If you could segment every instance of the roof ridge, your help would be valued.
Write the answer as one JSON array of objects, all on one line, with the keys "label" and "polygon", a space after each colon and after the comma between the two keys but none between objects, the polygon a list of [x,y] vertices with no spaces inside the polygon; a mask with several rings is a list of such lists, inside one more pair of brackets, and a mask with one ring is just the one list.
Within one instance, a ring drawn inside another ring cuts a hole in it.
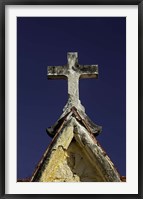
[{"label": "roof ridge", "polygon": [[[77,121],[78,119],[78,122],[81,122],[84,127],[92,134],[95,134],[95,136],[99,135],[100,131],[101,133],[102,127],[95,124],[82,110],[78,110],[75,106],[72,106],[69,112],[64,115],[63,117],[61,116],[54,125],[46,129],[47,134],[51,137],[53,138],[55,135],[57,130],[64,120],[67,120],[68,116],[74,116]],[[73,114],[70,114],[71,113]]]}]

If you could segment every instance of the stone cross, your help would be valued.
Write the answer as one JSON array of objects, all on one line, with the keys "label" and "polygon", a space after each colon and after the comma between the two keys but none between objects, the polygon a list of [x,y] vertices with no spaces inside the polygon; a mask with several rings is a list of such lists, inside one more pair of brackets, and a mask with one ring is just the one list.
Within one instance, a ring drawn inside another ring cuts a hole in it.
[{"label": "stone cross", "polygon": [[79,79],[82,78],[97,78],[98,76],[98,65],[79,65],[78,62],[78,53],[76,52],[70,52],[68,53],[67,54],[67,59],[68,61],[67,65],[61,66],[48,66],[48,79],[67,79],[68,83],[68,93],[70,102],[72,105],[77,107],[80,101],[79,98]]}]

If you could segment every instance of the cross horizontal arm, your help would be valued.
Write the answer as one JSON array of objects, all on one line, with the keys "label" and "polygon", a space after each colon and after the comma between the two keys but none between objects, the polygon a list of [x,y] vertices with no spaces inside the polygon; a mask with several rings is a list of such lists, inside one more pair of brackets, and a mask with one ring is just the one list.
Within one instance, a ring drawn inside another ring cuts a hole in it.
[{"label": "cross horizontal arm", "polygon": [[80,65],[75,69],[79,70],[77,71],[80,75],[80,78],[98,78],[98,65]]},{"label": "cross horizontal arm", "polygon": [[48,80],[49,79],[67,79],[67,66],[48,66],[47,71]]}]

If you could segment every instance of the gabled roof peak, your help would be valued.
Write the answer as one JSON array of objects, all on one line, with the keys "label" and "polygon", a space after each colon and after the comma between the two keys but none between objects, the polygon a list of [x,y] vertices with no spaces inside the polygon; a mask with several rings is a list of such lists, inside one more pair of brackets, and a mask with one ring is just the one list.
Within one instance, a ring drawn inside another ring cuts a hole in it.
[{"label": "gabled roof peak", "polygon": [[73,117],[82,125],[92,134],[96,135],[95,136],[99,135],[100,131],[101,133],[102,127],[97,125],[93,123],[91,119],[86,115],[84,111],[80,110],[76,110],[78,109],[74,106],[72,107],[71,107],[70,111],[66,113],[63,113],[62,115],[55,124],[51,127],[46,129],[47,132],[50,137],[54,137],[56,133],[59,128],[65,121],[69,120],[69,118]]},{"label": "gabled roof peak", "polygon": [[[98,142],[95,137],[102,129],[98,126],[93,125],[86,115],[84,113],[77,111],[76,107],[72,107],[68,113],[58,120],[56,124],[52,128],[52,132],[54,137],[51,143],[44,154],[32,176],[31,181],[54,181],[59,179],[53,177],[53,175],[52,170],[57,171],[56,167],[60,168],[61,163],[58,161],[64,161],[64,158],[65,157],[67,162],[70,157],[72,162],[72,157],[73,151],[70,152],[71,148],[71,145],[77,146],[78,150],[74,153],[76,157],[81,153],[85,154],[86,160],[90,164],[94,171],[94,175],[95,179],[90,179],[94,181],[110,182],[114,181],[115,182],[120,182],[120,176],[112,162]],[[78,175],[79,168],[74,172]],[[68,165],[68,168],[72,170],[72,166]],[[63,157],[63,153],[67,154],[67,156]],[[83,179],[81,175],[81,181],[87,181]],[[92,134],[95,133],[95,136]],[[80,158],[82,159],[82,155]]]}]

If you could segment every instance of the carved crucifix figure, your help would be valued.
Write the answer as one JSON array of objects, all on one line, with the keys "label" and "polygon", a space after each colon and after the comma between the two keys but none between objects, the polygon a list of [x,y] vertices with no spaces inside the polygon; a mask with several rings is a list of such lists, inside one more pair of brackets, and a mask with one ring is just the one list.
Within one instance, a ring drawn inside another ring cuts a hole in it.
[{"label": "carved crucifix figure", "polygon": [[49,66],[48,69],[48,79],[67,79],[68,83],[68,92],[69,98],[71,105],[77,107],[80,101],[79,98],[79,79],[82,78],[97,78],[98,76],[98,65],[79,65],[78,62],[78,53],[76,52],[69,52],[67,55],[68,62],[67,65],[61,66]]}]

